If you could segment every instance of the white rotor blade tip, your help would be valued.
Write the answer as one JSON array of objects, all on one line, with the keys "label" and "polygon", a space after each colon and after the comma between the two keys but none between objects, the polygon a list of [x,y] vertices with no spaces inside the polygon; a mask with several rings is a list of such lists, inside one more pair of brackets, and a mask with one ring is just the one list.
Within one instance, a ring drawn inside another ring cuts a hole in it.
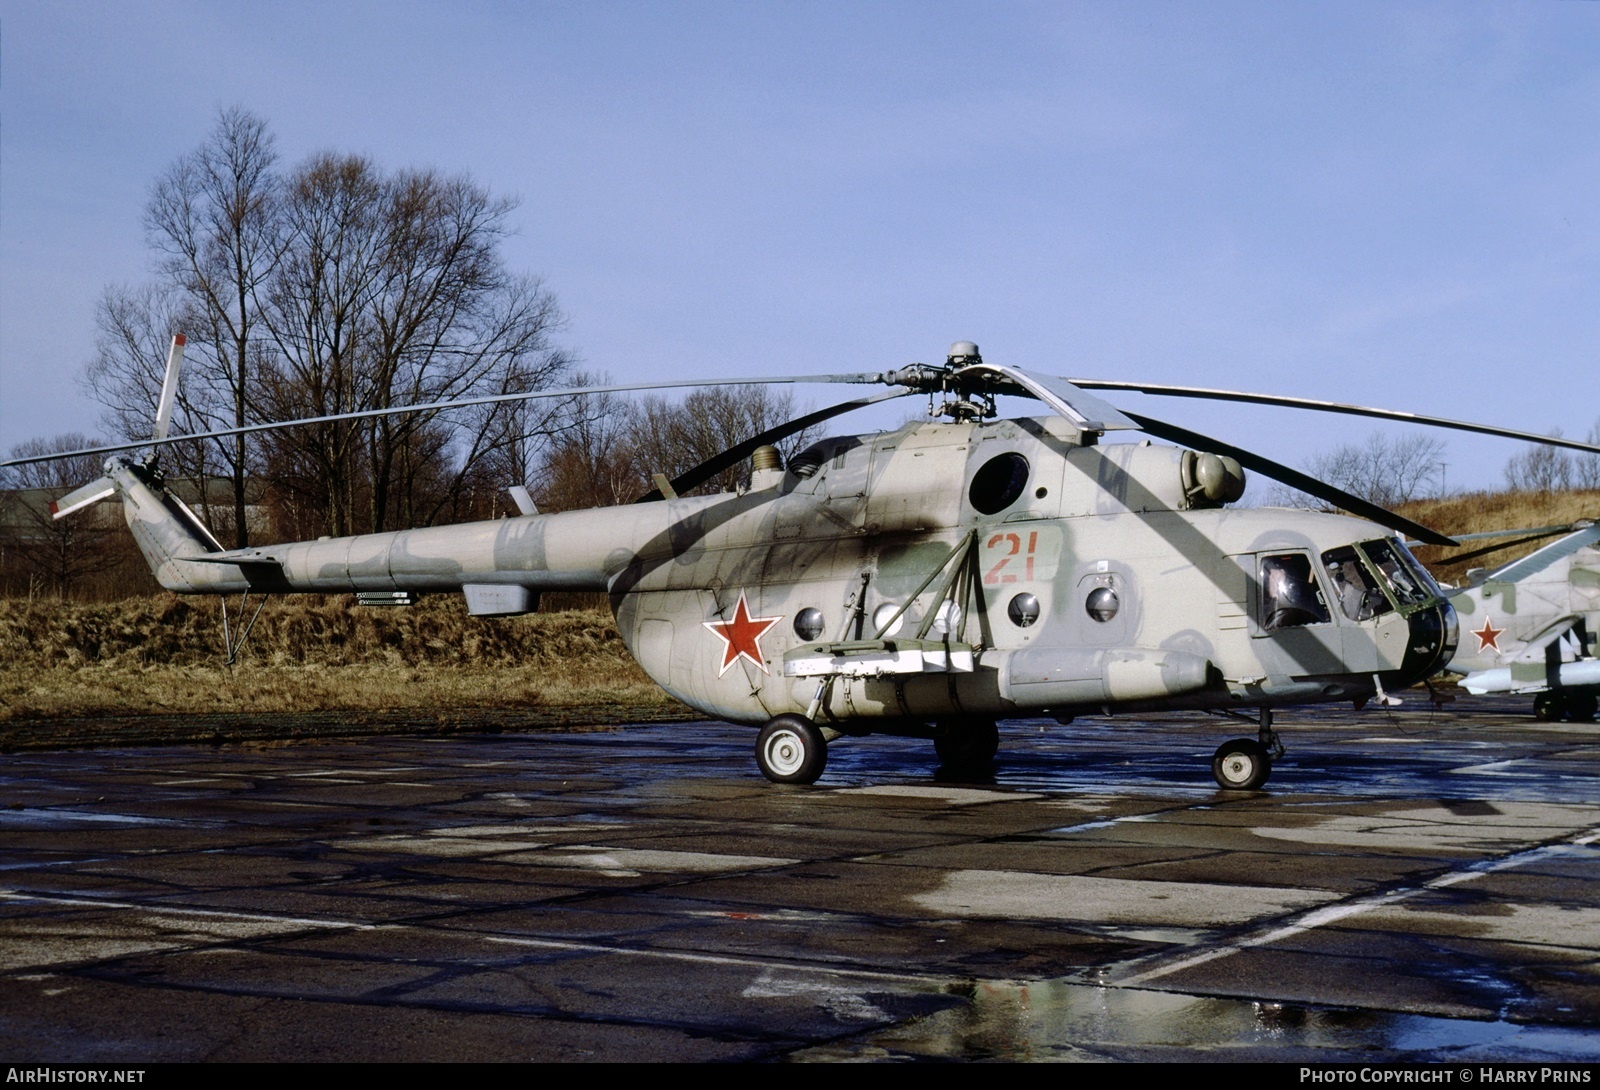
[{"label": "white rotor blade tip", "polygon": [[167,437],[178,387],[179,376],[187,338],[181,333],[174,333],[170,347],[157,411],[153,438],[158,441]]},{"label": "white rotor blade tip", "polygon": [[53,519],[60,519],[115,494],[116,488],[114,482],[107,477],[102,477],[49,504]]}]

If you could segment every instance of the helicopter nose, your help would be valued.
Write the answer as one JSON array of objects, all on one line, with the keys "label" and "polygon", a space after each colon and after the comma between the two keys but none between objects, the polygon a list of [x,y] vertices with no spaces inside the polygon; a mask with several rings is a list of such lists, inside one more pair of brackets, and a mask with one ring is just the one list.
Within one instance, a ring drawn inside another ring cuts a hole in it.
[{"label": "helicopter nose", "polygon": [[1409,618],[1410,631],[1407,651],[1401,665],[1399,685],[1408,686],[1433,675],[1452,657],[1458,642],[1458,618],[1453,605],[1447,600],[1440,600],[1435,606],[1415,611]]}]

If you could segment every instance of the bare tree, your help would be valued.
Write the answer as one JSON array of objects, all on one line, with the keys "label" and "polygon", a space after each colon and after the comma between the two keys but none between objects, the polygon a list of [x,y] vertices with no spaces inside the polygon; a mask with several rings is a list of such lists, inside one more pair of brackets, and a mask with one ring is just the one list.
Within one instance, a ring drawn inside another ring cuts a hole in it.
[{"label": "bare tree", "polygon": [[[316,155],[286,176],[277,171],[272,138],[261,120],[238,109],[223,111],[210,138],[159,179],[145,219],[160,275],[145,288],[110,287],[101,302],[99,352],[86,377],[118,431],[129,438],[148,436],[170,332],[190,336],[176,431],[311,417],[545,388],[563,378],[571,359],[551,342],[564,319],[542,281],[507,270],[501,252],[516,202],[493,196],[470,179],[427,171],[385,172],[367,158],[328,152]],[[539,403],[470,407],[316,425],[162,457],[209,505],[208,471],[232,474],[237,541],[246,543],[246,472],[264,474],[273,484],[269,505],[301,534],[344,534],[467,517],[509,468],[523,481],[541,436],[560,426],[560,405]]]},{"label": "bare tree", "polygon": [[[680,404],[669,407],[652,398],[646,398],[636,413],[635,457],[648,474],[661,471],[672,478],[711,458],[722,451],[797,414],[792,391],[777,392],[770,386],[728,386],[702,388],[689,393]],[[750,466],[746,463],[723,471],[696,492],[728,491],[749,484]],[[809,430],[791,437],[779,446],[787,456],[811,442],[812,434]]]},{"label": "bare tree", "polygon": [[[1381,507],[1391,508],[1425,496],[1441,484],[1446,444],[1438,439],[1418,433],[1394,437],[1375,432],[1363,442],[1343,445],[1313,459],[1305,470],[1308,474]],[[1273,495],[1280,502],[1323,504],[1291,489],[1282,489]]]},{"label": "bare tree", "polygon": [[[1570,488],[1572,484],[1572,460],[1563,449],[1534,443],[1520,453],[1511,457],[1504,468],[1509,489],[1547,495]],[[1561,429],[1557,428],[1548,433],[1554,438],[1562,437]]]},{"label": "bare tree", "polygon": [[[1572,469],[1572,479],[1574,486],[1581,489],[1600,490],[1600,454],[1576,452],[1571,455]],[[1600,420],[1596,421],[1586,436],[1586,441],[1591,445],[1600,446]]]},{"label": "bare tree", "polygon": [[[445,178],[431,172],[404,172],[387,181],[384,210],[386,225],[382,290],[375,301],[371,368],[375,397],[417,402],[466,397],[474,394],[531,392],[551,384],[570,368],[567,355],[551,348],[550,335],[564,320],[554,299],[538,278],[512,275],[498,255],[515,202],[496,198],[466,178]],[[550,408],[534,404],[482,406],[433,416],[422,414],[385,418],[370,434],[374,489],[371,519],[381,527],[393,507],[405,522],[432,521],[445,511],[458,518],[462,486],[484,460],[520,444],[523,436],[545,433],[550,424]],[[411,450],[410,430],[442,424],[454,448],[456,471],[429,505],[415,485],[410,462],[394,456]]]},{"label": "bare tree", "polygon": [[[263,120],[236,106],[222,111],[208,140],[178,161],[157,183],[145,216],[146,231],[158,253],[164,284],[181,294],[181,319],[190,344],[186,366],[191,411],[204,414],[212,427],[247,424],[256,368],[262,362],[261,291],[276,268],[280,248],[275,140]],[[217,444],[233,481],[235,538],[239,548],[248,544],[246,509],[247,439],[240,435]]]},{"label": "bare tree", "polygon": [[[280,356],[270,390],[274,416],[315,416],[495,394],[533,392],[563,377],[570,360],[550,342],[563,320],[552,294],[535,278],[512,275],[498,253],[513,202],[496,200],[469,180],[412,172],[385,178],[365,159],[324,155],[310,161],[292,176],[285,201],[285,250],[271,289],[269,320]],[[472,507],[470,481],[484,463],[548,426],[548,410],[503,404],[318,425],[271,440],[280,464],[298,467],[287,475],[315,492],[331,534],[460,517]]]},{"label": "bare tree", "polygon": [[[542,510],[559,511],[629,503],[649,488],[641,482],[647,478],[634,463],[631,405],[612,393],[577,397],[563,407],[563,419],[548,445],[539,454],[535,474],[518,477],[530,485]],[[606,385],[611,381],[609,376],[580,373],[572,377],[576,386]]]},{"label": "bare tree", "polygon": [[[264,389],[264,402],[272,418],[289,419],[330,415],[384,406],[374,400],[361,362],[371,307],[381,285],[383,183],[375,167],[362,157],[325,154],[308,161],[291,177],[282,203],[284,250],[269,287],[266,320],[278,352]],[[327,533],[341,535],[355,532],[358,491],[366,476],[360,423],[340,420],[272,434],[269,441],[274,476],[282,476],[300,490],[309,491],[322,511]]]}]

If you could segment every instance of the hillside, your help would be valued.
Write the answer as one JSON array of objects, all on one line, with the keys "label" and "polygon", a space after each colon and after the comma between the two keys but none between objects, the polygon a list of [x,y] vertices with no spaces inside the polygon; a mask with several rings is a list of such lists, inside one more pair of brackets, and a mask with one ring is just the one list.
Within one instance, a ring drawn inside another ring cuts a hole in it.
[{"label": "hillside", "polygon": [[[1600,491],[1569,491],[1550,494],[1517,492],[1467,493],[1446,498],[1417,501],[1402,506],[1398,511],[1412,520],[1449,535],[1454,535],[1568,524],[1578,520],[1600,518]],[[1495,568],[1527,554],[1555,539],[1548,537],[1535,541],[1518,543],[1517,538],[1506,538],[1506,543],[1476,542],[1455,550],[1420,545],[1413,550],[1440,582],[1460,583],[1470,568]],[[1472,557],[1485,548],[1493,551]]]}]

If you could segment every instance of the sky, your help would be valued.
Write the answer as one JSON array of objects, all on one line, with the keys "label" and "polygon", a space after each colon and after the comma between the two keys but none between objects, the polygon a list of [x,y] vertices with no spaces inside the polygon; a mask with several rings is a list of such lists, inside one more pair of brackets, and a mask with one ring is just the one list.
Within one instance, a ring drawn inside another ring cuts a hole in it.
[{"label": "sky", "polygon": [[[494,194],[519,198],[507,264],[543,277],[568,317],[559,342],[616,380],[883,370],[942,359],[952,340],[976,340],[987,360],[1058,375],[1217,386],[1362,403],[1582,438],[1600,418],[1600,3],[1303,3],[755,2],[368,3],[4,2],[0,2],[0,451],[28,439],[105,430],[79,376],[95,352],[95,305],[107,287],[152,277],[142,215],[157,176],[207,138],[221,110],[239,105],[269,122],[285,167],[323,150],[364,154],[384,168],[424,167],[470,175]],[[1393,425],[1127,395],[1117,402],[1296,465]],[[1496,488],[1516,442],[1446,435],[1447,486]],[[894,425],[906,409],[835,421],[833,431]],[[846,397],[809,389],[799,398],[816,406]]]}]

